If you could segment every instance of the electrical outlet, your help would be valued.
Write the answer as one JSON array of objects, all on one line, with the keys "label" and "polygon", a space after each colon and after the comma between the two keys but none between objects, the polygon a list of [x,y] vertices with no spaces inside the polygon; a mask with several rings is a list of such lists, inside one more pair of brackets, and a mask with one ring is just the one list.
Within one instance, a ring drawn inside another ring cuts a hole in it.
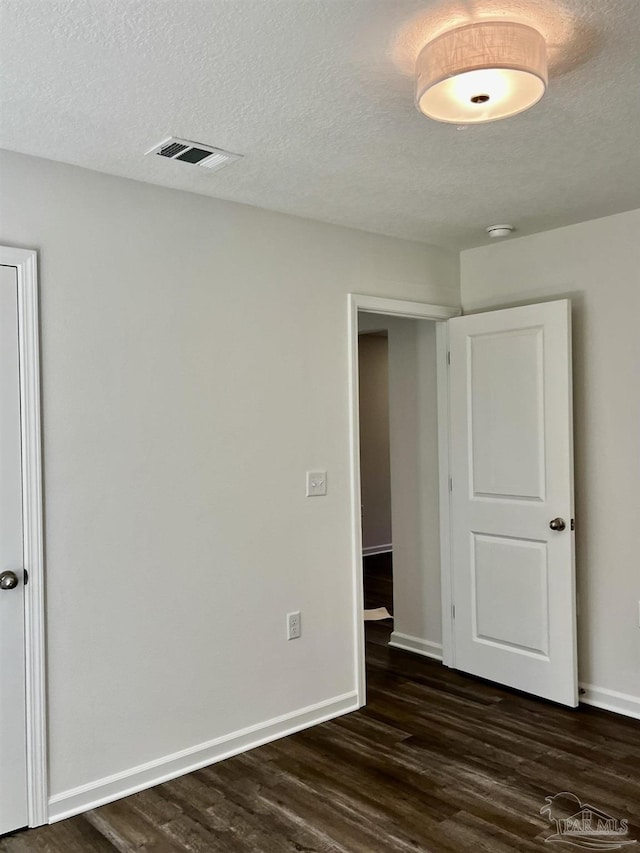
[{"label": "electrical outlet", "polygon": [[301,615],[299,611],[287,614],[287,639],[290,640],[300,638],[301,634]]}]

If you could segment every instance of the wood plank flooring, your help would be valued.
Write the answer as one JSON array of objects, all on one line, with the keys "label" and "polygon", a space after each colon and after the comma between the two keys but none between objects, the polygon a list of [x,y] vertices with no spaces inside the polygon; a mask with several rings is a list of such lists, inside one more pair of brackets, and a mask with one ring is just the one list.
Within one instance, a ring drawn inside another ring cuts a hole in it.
[{"label": "wood plank flooring", "polygon": [[[547,796],[566,791],[617,818],[629,820],[629,839],[640,839],[640,722],[585,707],[573,712],[452,672],[435,662],[387,647],[390,623],[368,623],[368,705],[361,710],[60,823],[0,839],[1,853],[226,853],[474,853],[503,853],[575,849],[565,844],[545,844],[552,828],[540,811]],[[367,606],[389,606],[390,572],[383,559],[370,567],[367,591]]]}]

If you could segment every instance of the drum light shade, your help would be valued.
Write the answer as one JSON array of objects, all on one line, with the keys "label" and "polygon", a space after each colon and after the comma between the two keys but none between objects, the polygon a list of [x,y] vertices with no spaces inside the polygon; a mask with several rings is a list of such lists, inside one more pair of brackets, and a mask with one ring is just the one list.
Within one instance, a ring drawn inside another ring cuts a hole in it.
[{"label": "drum light shade", "polygon": [[486,21],[458,28],[442,34],[426,45],[419,54],[416,67],[417,82],[416,105],[422,113],[435,120],[462,125],[493,121],[520,113],[536,104],[545,93],[548,79],[545,41],[538,31],[526,25],[502,21]]}]

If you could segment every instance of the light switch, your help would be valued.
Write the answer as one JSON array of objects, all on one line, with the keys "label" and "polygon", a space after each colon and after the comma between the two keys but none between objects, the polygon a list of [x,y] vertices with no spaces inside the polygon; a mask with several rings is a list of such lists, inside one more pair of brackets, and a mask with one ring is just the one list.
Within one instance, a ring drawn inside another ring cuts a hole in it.
[{"label": "light switch", "polygon": [[306,479],[306,494],[308,497],[313,496],[323,496],[327,494],[327,476],[326,471],[316,471],[312,472],[307,472]]}]

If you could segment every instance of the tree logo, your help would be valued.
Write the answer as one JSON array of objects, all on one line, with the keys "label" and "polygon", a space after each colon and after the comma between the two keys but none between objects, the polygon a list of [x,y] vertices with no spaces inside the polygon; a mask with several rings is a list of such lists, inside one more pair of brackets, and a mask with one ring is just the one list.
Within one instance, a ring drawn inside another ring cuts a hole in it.
[{"label": "tree logo", "polygon": [[609,851],[621,849],[625,846],[638,843],[628,837],[628,820],[616,818],[597,808],[582,802],[571,792],[562,792],[545,798],[545,804],[540,811],[555,826],[556,832],[544,840],[548,842],[559,841],[589,850]]}]

